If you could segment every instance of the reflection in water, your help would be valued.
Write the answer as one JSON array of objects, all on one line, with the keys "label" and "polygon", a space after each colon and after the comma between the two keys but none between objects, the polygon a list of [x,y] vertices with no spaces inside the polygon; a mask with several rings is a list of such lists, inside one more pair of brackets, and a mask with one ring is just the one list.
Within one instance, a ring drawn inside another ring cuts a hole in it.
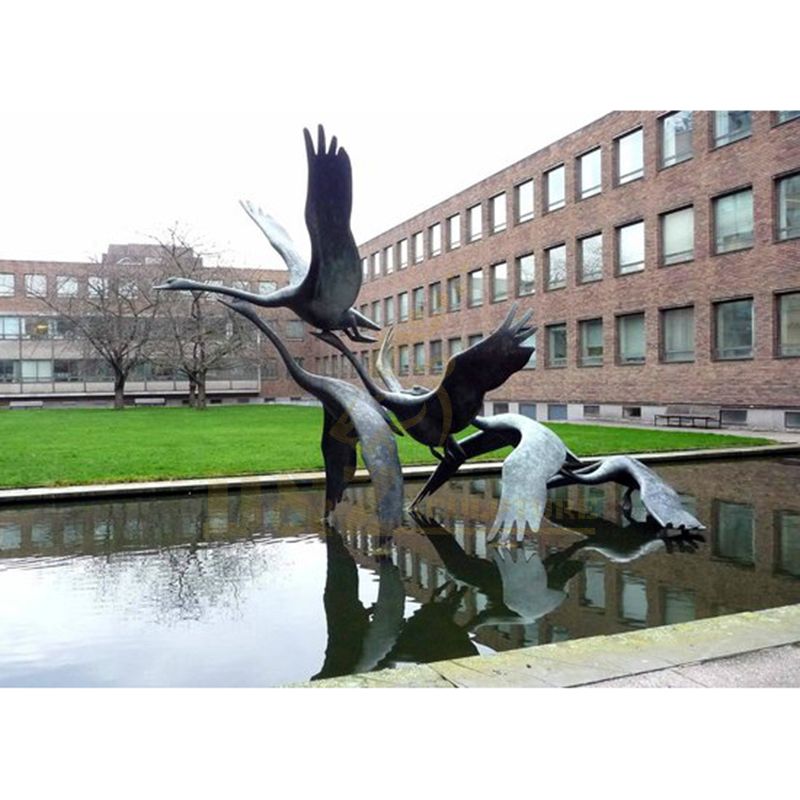
[{"label": "reflection in water", "polygon": [[[509,549],[486,543],[486,524],[496,513],[499,481],[491,476],[453,482],[438,493],[429,517],[413,516],[388,539],[374,535],[374,506],[369,485],[352,486],[329,529],[320,521],[321,496],[314,490],[212,492],[179,497],[0,509],[0,685],[274,685],[631,629],[800,602],[800,498],[796,495],[800,466],[771,459],[660,467],[657,471],[680,492],[682,501],[707,527],[705,543],[699,534],[663,538],[649,526],[635,496],[630,520],[620,514],[621,492],[617,486],[572,486],[551,491],[542,531],[522,547]],[[408,499],[420,486],[407,486]]]}]

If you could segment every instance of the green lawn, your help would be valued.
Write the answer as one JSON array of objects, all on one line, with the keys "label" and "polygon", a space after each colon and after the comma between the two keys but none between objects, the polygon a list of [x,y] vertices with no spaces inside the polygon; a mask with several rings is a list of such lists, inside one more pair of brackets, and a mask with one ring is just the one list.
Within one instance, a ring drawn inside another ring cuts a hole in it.
[{"label": "green lawn", "polygon": [[[0,412],[0,487],[22,487],[289,472],[323,467],[319,446],[322,412],[317,408],[266,405],[213,407],[202,413],[186,408],[146,408],[117,411],[99,409],[27,410]],[[725,435],[552,423],[552,427],[572,450],[581,455],[768,444],[769,440]],[[426,463],[434,460],[427,449],[406,436],[398,440],[403,464]]]}]

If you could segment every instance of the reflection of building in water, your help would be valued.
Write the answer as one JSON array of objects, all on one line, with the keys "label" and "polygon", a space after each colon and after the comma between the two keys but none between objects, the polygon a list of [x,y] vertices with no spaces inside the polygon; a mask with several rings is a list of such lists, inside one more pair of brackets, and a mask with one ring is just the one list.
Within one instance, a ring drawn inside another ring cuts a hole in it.
[{"label": "reflection of building in water", "polygon": [[[620,511],[623,489],[614,485],[564,487],[551,493],[547,516],[557,516],[566,527],[544,524],[536,542],[541,559],[584,540],[579,530],[589,537],[573,557],[583,562],[583,570],[568,583],[565,603],[534,625],[500,625],[477,630],[478,640],[496,649],[625,631],[632,628],[680,622],[734,612],[779,606],[800,601],[800,495],[800,461],[780,460],[745,460],[657,467],[657,472],[675,487],[690,510],[708,527],[705,544],[692,554],[669,553],[656,542],[644,558],[635,552],[606,555],[591,548],[594,532],[582,515],[596,516],[627,525]],[[444,524],[468,555],[486,555],[485,522],[496,513],[499,479],[478,477],[452,482],[428,507],[429,514]],[[432,543],[413,529],[396,535],[392,556],[402,572],[407,593],[420,603],[430,602],[434,593],[450,579]],[[345,539],[362,566],[372,566],[370,530],[371,496],[366,487],[351,488]],[[481,611],[485,598],[472,590],[464,596],[456,622],[465,624]],[[642,505],[634,501],[634,518],[643,519]],[[411,497],[415,487],[409,487],[406,495]]]},{"label": "reflection of building in water", "polygon": [[[546,566],[553,566],[554,555],[564,551],[581,566],[566,585],[567,596],[562,605],[533,624],[489,624],[476,629],[477,641],[497,650],[582,636],[612,633],[631,629],[800,602],[800,460],[723,461],[657,467],[657,472],[680,492],[687,505],[707,527],[707,542],[694,553],[667,553],[659,542],[646,540],[637,530],[625,538],[625,521],[619,512],[623,489],[613,485],[568,487],[551,492],[547,516],[559,520],[559,525],[546,522],[536,540],[537,553]],[[0,561],[20,558],[108,554],[183,547],[224,545],[247,539],[322,535],[323,492],[318,489],[290,487],[280,490],[217,491],[183,496],[11,508],[0,510]],[[486,543],[486,521],[494,518],[500,483],[496,477],[473,476],[445,486],[426,507],[429,516],[441,522],[468,556],[491,557],[492,547]],[[412,524],[398,531],[387,545],[402,575],[406,594],[422,605],[452,595],[464,585],[455,583],[430,538]],[[379,549],[371,485],[351,485],[336,515],[337,526],[358,565],[376,571]],[[488,607],[486,594],[467,586],[454,617],[457,625],[466,626]],[[601,517],[616,524],[594,527],[589,517]],[[409,502],[420,486],[410,482],[405,489]],[[643,512],[634,502],[634,516]]]}]

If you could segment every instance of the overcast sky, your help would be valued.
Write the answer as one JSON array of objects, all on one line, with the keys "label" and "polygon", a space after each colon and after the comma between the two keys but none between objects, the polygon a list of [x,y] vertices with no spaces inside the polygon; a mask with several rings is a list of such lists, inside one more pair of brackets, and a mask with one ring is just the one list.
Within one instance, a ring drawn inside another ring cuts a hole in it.
[{"label": "overcast sky", "polygon": [[[222,263],[244,266],[278,266],[275,255],[236,201],[251,198],[285,225],[303,253],[309,250],[303,215],[307,174],[301,128],[322,122],[350,153],[354,171],[353,232],[360,243],[615,108],[765,107],[785,74],[773,59],[787,53],[770,18],[747,18],[748,32],[757,38],[762,26],[772,40],[770,81],[758,81],[746,59],[725,62],[725,75],[714,69],[713,42],[701,28],[660,22],[663,41],[681,41],[658,57],[657,43],[633,30],[640,5],[628,2],[543,10],[504,0],[433,4],[412,0],[377,10],[344,2],[306,2],[274,12],[273,5],[231,1],[221,6],[169,4],[75,2],[27,4],[4,17],[0,38],[0,258],[78,260],[97,258],[108,244],[147,241],[178,221],[203,248],[220,253]],[[702,80],[704,64],[715,81]],[[610,24],[615,36],[599,31]]]}]

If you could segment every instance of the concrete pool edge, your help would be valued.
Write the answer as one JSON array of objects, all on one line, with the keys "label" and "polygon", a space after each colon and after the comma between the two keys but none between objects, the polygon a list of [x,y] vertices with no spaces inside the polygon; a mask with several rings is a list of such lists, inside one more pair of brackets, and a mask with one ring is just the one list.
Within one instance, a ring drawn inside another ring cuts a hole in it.
[{"label": "concrete pool edge", "polygon": [[292,688],[575,688],[633,676],[673,669],[800,643],[800,605],[791,605],[761,611],[741,613],[616,634],[591,637],[497,653],[396,668],[311,682],[292,684]]},{"label": "concrete pool edge", "polygon": [[[112,498],[145,495],[186,494],[195,491],[222,491],[255,488],[310,487],[323,485],[325,478],[323,470],[293,473],[136,482],[8,489],[0,489],[0,505],[52,502],[67,500]],[[733,458],[754,458],[767,456],[800,454],[800,443],[745,447],[713,448],[697,450],[680,450],[649,453],[629,454],[647,464],[674,463],[685,461],[714,460]],[[497,473],[502,468],[502,460],[464,464],[459,471],[460,475]],[[422,478],[431,475],[437,464],[405,466],[403,472],[405,478]],[[353,483],[364,483],[370,480],[366,470],[361,469],[356,472]],[[587,463],[602,456],[581,459]]]}]

